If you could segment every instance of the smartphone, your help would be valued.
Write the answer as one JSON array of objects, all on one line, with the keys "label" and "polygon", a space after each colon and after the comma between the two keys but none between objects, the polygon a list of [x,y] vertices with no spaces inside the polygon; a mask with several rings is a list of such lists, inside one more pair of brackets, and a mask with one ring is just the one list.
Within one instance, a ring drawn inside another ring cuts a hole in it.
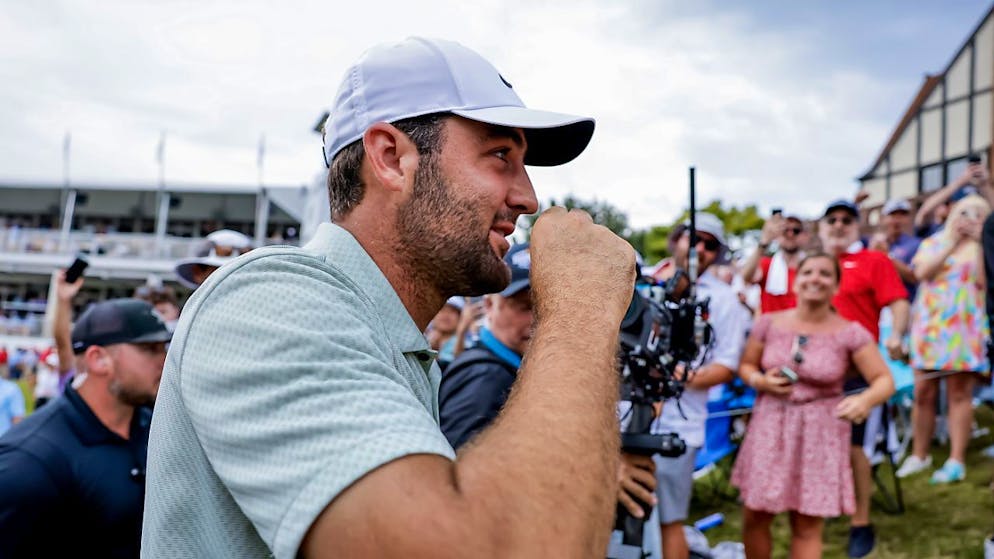
[{"label": "smartphone", "polygon": [[65,278],[68,283],[75,283],[89,265],[89,263],[84,254],[79,253],[66,271]]},{"label": "smartphone", "polygon": [[981,163],[982,159],[980,155],[976,154],[974,154],[969,156],[968,161],[969,164],[977,164]]},{"label": "smartphone", "polygon": [[790,383],[793,384],[797,383],[799,378],[797,373],[788,367],[784,366],[780,366],[780,373],[789,380]]},{"label": "smartphone", "polygon": [[776,207],[778,208],[773,208],[771,211],[771,215],[776,216],[782,215],[783,211],[782,208]]}]

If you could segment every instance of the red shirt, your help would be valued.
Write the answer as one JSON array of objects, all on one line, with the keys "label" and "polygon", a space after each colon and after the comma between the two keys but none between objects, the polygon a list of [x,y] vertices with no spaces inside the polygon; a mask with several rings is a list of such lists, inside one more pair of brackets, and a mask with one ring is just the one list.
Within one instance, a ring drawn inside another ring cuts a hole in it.
[{"label": "red shirt", "polygon": [[767,292],[766,285],[770,266],[773,258],[768,256],[762,258],[759,265],[762,274],[758,282],[761,288],[761,313],[763,314],[785,310],[796,307],[796,298],[793,288],[796,272],[796,268],[788,268],[788,272],[787,293],[780,295],[772,295]]},{"label": "red shirt", "polygon": [[885,253],[871,250],[863,250],[858,252],[842,254],[839,259],[842,275],[839,290],[832,302],[839,314],[844,318],[858,322],[872,334],[875,340],[879,341],[879,317],[882,309],[898,299],[907,298],[908,294],[895,268]]}]

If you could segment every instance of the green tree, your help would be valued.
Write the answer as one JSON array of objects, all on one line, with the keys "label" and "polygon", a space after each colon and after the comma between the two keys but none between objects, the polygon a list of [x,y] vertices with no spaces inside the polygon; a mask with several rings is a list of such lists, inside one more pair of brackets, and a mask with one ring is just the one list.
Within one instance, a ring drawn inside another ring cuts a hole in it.
[{"label": "green tree", "polygon": [[[722,222],[730,244],[734,249],[743,235],[748,232],[761,229],[765,221],[754,204],[747,205],[741,208],[734,206],[724,207],[720,200],[714,200],[703,206],[699,207],[697,211],[710,213],[718,217]],[[634,231],[629,235],[641,237],[640,251],[645,257],[647,263],[654,263],[666,257],[670,256],[668,244],[669,236],[676,226],[687,221],[689,217],[689,209],[684,209],[678,218],[668,225],[656,225],[640,231]]]},{"label": "green tree", "polygon": [[568,195],[560,201],[553,198],[546,203],[540,205],[539,211],[535,214],[521,217],[524,221],[521,228],[527,242],[530,237],[531,230],[540,213],[551,206],[559,206],[569,209],[582,209],[590,215],[594,222],[609,229],[618,235],[627,239],[632,232],[629,227],[627,215],[616,207],[607,202],[595,199],[591,201],[582,200],[572,195]]}]

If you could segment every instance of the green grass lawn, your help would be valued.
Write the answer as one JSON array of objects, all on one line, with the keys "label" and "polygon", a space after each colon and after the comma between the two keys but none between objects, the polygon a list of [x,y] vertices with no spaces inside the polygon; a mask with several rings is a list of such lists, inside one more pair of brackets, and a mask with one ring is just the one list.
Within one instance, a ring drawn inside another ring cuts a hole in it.
[{"label": "green grass lawn", "polygon": [[[871,518],[877,530],[877,545],[870,558],[983,558],[983,538],[994,532],[994,498],[990,489],[994,460],[983,456],[979,451],[994,443],[994,434],[971,441],[967,461],[967,476],[965,481],[951,485],[933,486],[929,484],[929,472],[901,480],[906,512],[896,515],[887,514],[875,503]],[[713,476],[697,482],[690,515],[692,521],[718,511],[725,514],[725,524],[705,532],[712,547],[720,541],[741,541],[742,516],[740,507],[731,495],[726,480],[722,483]],[[827,520],[824,535],[824,558],[845,558],[848,535],[848,517]],[[787,557],[790,537],[786,515],[780,515],[774,525],[774,557]],[[989,407],[980,407],[976,413],[977,422],[994,432],[994,413]],[[948,448],[935,447],[932,452],[935,467],[941,466],[948,455]]]}]

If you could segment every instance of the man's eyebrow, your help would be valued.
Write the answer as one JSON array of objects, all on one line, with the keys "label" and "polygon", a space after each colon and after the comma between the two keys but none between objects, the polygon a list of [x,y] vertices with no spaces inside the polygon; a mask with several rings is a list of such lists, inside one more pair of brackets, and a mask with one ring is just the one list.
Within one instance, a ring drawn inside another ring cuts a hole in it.
[{"label": "man's eyebrow", "polygon": [[487,124],[486,127],[487,131],[485,136],[487,140],[500,139],[507,139],[512,141],[516,146],[520,148],[524,147],[524,136],[522,131],[518,129],[499,125]]}]

